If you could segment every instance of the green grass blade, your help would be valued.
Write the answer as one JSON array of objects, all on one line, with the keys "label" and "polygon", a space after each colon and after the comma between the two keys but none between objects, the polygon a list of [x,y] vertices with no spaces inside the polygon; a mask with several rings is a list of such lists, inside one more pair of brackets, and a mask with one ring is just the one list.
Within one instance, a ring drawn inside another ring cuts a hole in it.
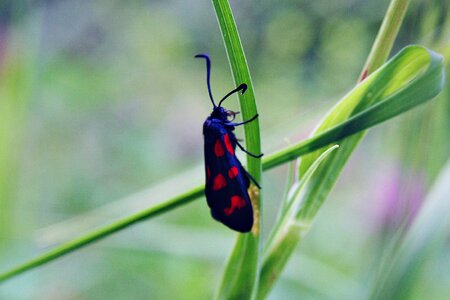
[{"label": "green grass blade", "polygon": [[284,268],[287,262],[291,256],[301,238],[309,229],[299,222],[295,221],[295,219],[290,219],[281,230],[277,232],[277,239],[273,244],[267,254],[265,254],[260,277],[260,282],[258,294],[258,299],[265,299]]},{"label": "green grass blade", "polygon": [[388,58],[397,35],[400,28],[409,5],[410,0],[392,0],[389,6],[384,19],[367,60],[360,77],[362,79],[371,74],[383,64],[385,63]]},{"label": "green grass blade", "polygon": [[[332,109],[316,131],[316,138],[321,139],[325,136],[331,135],[335,137],[341,134],[348,136],[354,125],[368,128],[377,123],[399,114],[430,99],[439,93],[443,86],[443,64],[441,56],[423,47],[417,46],[411,46],[405,48],[382,67],[357,86],[349,93]],[[332,187],[351,153],[365,133],[360,132],[341,140],[339,151],[332,155],[311,175],[310,168],[317,165],[317,160],[324,150],[319,150],[302,157],[300,168],[301,178],[308,178],[307,186],[298,201],[302,203],[301,209],[296,211],[295,220],[288,219],[288,225],[278,227],[270,241],[278,241],[268,248],[268,252],[263,262],[260,285],[260,297],[264,297],[269,291],[285,264],[295,246],[307,231],[315,216]],[[340,123],[339,128],[334,127],[335,123]]]},{"label": "green grass blade", "polygon": [[417,216],[409,229],[399,247],[395,248],[386,256],[381,265],[378,278],[372,290],[371,299],[412,299],[422,275],[424,277],[424,267],[431,257],[435,257],[435,253],[445,249],[445,242],[450,234],[450,161],[448,161],[445,167],[425,201]]},{"label": "green grass blade", "polygon": [[[295,217],[296,213],[300,207],[301,203],[301,199],[299,196],[302,189],[326,157],[339,147],[339,145],[334,145],[323,152],[311,166],[308,171],[303,177],[300,181],[291,184],[291,186],[286,203],[283,203],[282,213],[275,223],[272,229],[264,247],[264,254],[267,258],[269,252],[272,252],[273,244],[275,244],[274,240],[277,239],[277,243],[280,244],[280,240],[281,232],[286,228],[286,224],[291,221]],[[260,284],[258,296],[259,298],[261,295],[261,284]],[[275,278],[273,270],[270,276],[271,279]],[[268,274],[264,274],[264,270],[262,270],[262,278]],[[260,282],[263,283],[264,279]]]},{"label": "green grass blade", "polygon": [[103,238],[150,217],[158,215],[189,202],[203,195],[204,190],[203,187],[198,187],[168,201],[152,207],[103,227],[93,231],[85,235],[56,247],[49,251],[39,256],[13,268],[6,272],[0,274],[0,283],[19,274],[54,260],[64,255],[72,252],[82,247],[100,240]]},{"label": "green grass blade", "polygon": [[290,194],[289,204],[283,217],[275,225],[268,239],[264,252],[264,258],[260,278],[260,283],[258,293],[258,299],[264,299],[270,291],[273,284],[280,275],[296,246],[301,239],[309,230],[311,223],[300,222],[296,219],[297,211],[301,208],[302,202],[301,193],[311,177],[320,165],[334,150],[338,149],[339,145],[334,145],[322,153],[312,165],[298,183],[293,186],[293,190]]},{"label": "green grass blade", "polygon": [[[442,57],[432,51],[420,46],[409,46],[404,49],[383,66],[370,76],[339,102],[327,116],[318,128],[315,134],[325,132],[331,127],[338,123],[357,119],[359,124],[364,127],[370,127],[379,121],[383,121],[422,103],[437,95],[443,87],[443,81],[444,75]],[[305,196],[305,207],[300,213],[302,219],[309,219],[313,217],[331,189],[350,155],[365,133],[361,132],[344,140],[340,144],[341,148],[338,155],[333,156],[326,164],[321,166],[310,182],[310,188]],[[301,158],[300,173],[304,173],[319,155],[319,150]],[[367,117],[359,118],[366,110],[371,110],[371,114],[364,114]],[[351,125],[341,130],[352,130]]]},{"label": "green grass blade", "polygon": [[[260,200],[259,193],[251,193],[252,203],[255,214],[254,226],[251,233],[245,234],[239,234],[235,245],[229,258],[223,275],[221,284],[216,297],[220,299],[250,299],[256,289],[259,276],[259,255],[261,247],[260,231],[261,217]],[[229,3],[225,0],[212,0],[223,38],[236,86],[242,83],[247,83],[248,89],[244,95],[239,94],[240,100],[240,104],[243,120],[248,120],[257,114],[256,104],[252,82],[243,49]],[[244,126],[246,147],[249,152],[257,154],[261,153],[259,126],[258,118],[254,121]],[[255,159],[247,154],[247,171],[257,182],[261,183],[261,159]]]}]

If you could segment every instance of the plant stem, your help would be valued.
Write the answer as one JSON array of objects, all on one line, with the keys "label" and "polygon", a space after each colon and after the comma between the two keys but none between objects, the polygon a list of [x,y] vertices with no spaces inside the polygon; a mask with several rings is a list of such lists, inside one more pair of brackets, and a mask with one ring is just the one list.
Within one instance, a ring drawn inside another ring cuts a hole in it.
[{"label": "plant stem", "polygon": [[[226,265],[221,284],[216,296],[221,299],[248,299],[253,298],[257,290],[259,275],[260,254],[262,247],[260,236],[261,215],[260,194],[255,187],[251,186],[249,194],[251,199],[254,213],[254,221],[252,232],[247,234],[239,234],[234,247]],[[212,0],[230,64],[236,86],[246,82],[248,89],[244,95],[239,94],[240,105],[244,121],[257,115],[257,110],[253,86],[245,55],[234,18],[229,4],[227,0]],[[249,152],[257,154],[261,153],[259,125],[258,118],[244,126],[246,147]],[[257,159],[247,155],[247,171],[255,180],[261,184],[261,176],[262,170],[261,159]]]},{"label": "plant stem", "polygon": [[370,52],[360,77],[360,81],[364,80],[369,75],[382,65],[388,58],[406,13],[410,0],[392,0],[389,6],[379,31]]},{"label": "plant stem", "polygon": [[103,238],[132,225],[136,223],[144,220],[152,216],[155,216],[179,206],[186,204],[203,195],[204,187],[200,186],[174,198],[173,199],[129,216],[109,225],[103,227],[71,241],[65,243],[43,254],[0,275],[0,282],[4,281],[21,273],[39,266],[94,242],[98,241]]}]

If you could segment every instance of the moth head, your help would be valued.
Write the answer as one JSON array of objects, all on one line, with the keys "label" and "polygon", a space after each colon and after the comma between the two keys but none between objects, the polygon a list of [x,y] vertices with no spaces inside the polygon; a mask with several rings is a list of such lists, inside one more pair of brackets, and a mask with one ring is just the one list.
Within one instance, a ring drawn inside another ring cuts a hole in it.
[{"label": "moth head", "polygon": [[235,112],[230,110],[228,110],[220,106],[216,106],[211,114],[211,117],[217,119],[218,119],[226,123],[227,122],[232,122],[235,118],[236,115],[240,113],[239,112]]},{"label": "moth head", "polygon": [[228,118],[228,110],[227,110],[224,108],[219,106],[215,106],[210,116],[215,119],[218,119],[224,122],[227,122]]}]

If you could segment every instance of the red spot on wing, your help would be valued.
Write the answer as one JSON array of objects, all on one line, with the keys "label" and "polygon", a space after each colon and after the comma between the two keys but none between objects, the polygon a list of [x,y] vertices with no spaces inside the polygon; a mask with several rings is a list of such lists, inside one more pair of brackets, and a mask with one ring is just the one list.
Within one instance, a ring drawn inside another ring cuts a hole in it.
[{"label": "red spot on wing", "polygon": [[246,204],[245,199],[240,196],[236,195],[231,197],[231,205],[229,208],[225,208],[224,211],[225,215],[229,216],[230,215],[234,212],[235,209],[239,209],[245,206]]},{"label": "red spot on wing", "polygon": [[230,135],[226,134],[224,136],[224,141],[227,151],[232,155],[234,155],[234,151],[233,147],[229,138],[229,136]]},{"label": "red spot on wing", "polygon": [[211,177],[211,172],[208,166],[206,169],[206,182],[209,182]]},{"label": "red spot on wing", "polygon": [[217,139],[214,146],[214,152],[216,156],[216,157],[220,157],[224,155],[224,149],[219,139]]},{"label": "red spot on wing", "polygon": [[214,179],[213,186],[213,190],[216,191],[227,186],[226,182],[225,177],[221,174],[219,173]]},{"label": "red spot on wing", "polygon": [[235,166],[234,166],[230,168],[228,172],[228,177],[231,179],[235,178],[239,173],[238,168]]}]

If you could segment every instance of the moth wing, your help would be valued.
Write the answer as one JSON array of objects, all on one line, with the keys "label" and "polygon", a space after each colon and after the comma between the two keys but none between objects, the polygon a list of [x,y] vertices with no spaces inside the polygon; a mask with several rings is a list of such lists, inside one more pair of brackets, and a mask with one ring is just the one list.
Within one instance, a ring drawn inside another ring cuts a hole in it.
[{"label": "moth wing", "polygon": [[[205,131],[205,156],[206,180],[205,193],[208,205],[214,218],[234,230],[242,232],[246,232],[250,231],[253,225],[253,211],[250,199],[248,194],[249,180],[247,173],[235,155],[234,151],[236,146],[233,142],[234,136],[232,132],[227,130],[222,126],[217,125],[213,128]],[[229,135],[227,143],[225,135]]]}]

